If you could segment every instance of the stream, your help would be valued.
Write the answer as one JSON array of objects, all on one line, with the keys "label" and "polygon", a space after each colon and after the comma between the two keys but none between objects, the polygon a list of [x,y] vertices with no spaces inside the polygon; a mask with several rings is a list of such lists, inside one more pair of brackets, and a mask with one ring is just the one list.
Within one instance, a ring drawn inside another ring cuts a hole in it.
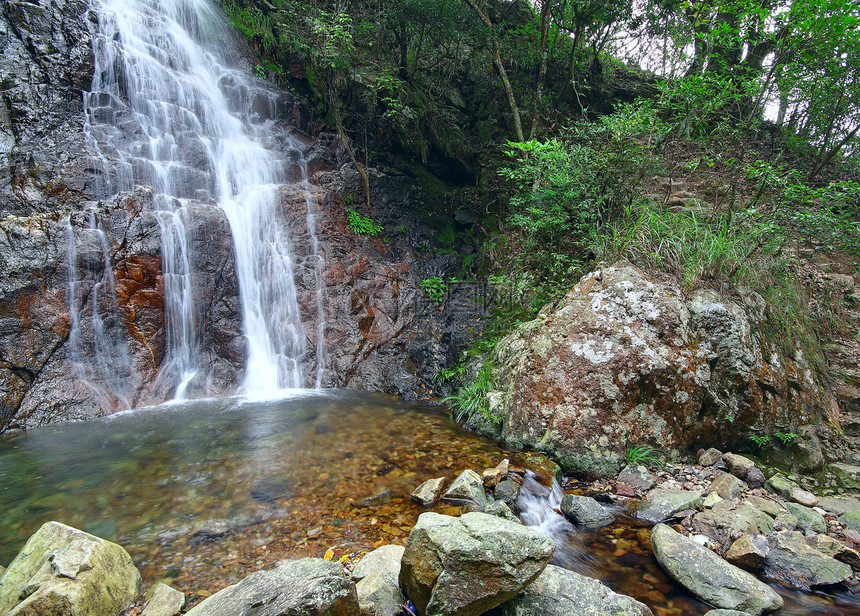
[{"label": "stream", "polygon": [[[291,390],[279,398],[256,400],[241,397],[176,402],[86,422],[70,423],[5,435],[0,441],[0,563],[8,565],[29,536],[45,521],[57,520],[121,544],[129,551],[147,583],[163,580],[186,593],[192,602],[284,558],[321,557],[328,550],[348,559],[386,543],[403,543],[422,509],[408,495],[423,480],[442,475],[452,479],[467,467],[479,471],[512,454],[493,442],[457,427],[440,408],[408,403],[392,397],[345,390]],[[599,530],[579,533],[552,509],[561,495],[528,480],[520,497],[524,522],[555,538],[557,548],[552,562],[598,579],[648,604],[658,616],[691,616],[705,613],[708,607],[671,582],[650,554],[647,532],[618,509],[619,523]],[[782,614],[860,614],[856,598],[852,594],[798,593],[780,590],[787,603]],[[460,509],[441,503],[432,510],[457,515]]]}]

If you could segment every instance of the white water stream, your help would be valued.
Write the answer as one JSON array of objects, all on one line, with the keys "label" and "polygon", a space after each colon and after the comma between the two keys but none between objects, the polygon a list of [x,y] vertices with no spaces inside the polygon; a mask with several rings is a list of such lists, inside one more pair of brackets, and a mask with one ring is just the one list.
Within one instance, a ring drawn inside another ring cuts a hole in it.
[{"label": "white water stream", "polygon": [[[93,32],[96,67],[91,92],[85,99],[88,141],[103,163],[104,194],[115,194],[142,185],[151,186],[161,233],[167,348],[159,379],[170,387],[176,399],[184,399],[189,382],[206,367],[200,340],[201,315],[196,315],[194,257],[189,239],[189,202],[217,202],[230,223],[247,353],[244,382],[239,390],[250,395],[269,395],[283,388],[320,387],[323,367],[322,340],[324,334],[322,260],[315,235],[315,202],[307,183],[307,168],[298,142],[276,122],[278,93],[240,66],[232,35],[222,14],[206,0],[92,0],[99,21]],[[313,375],[304,375],[301,362],[308,345],[299,309],[290,241],[280,207],[280,186],[287,183],[304,192],[312,254],[306,258],[316,282],[316,368]],[[298,177],[288,177],[287,168],[298,169]]]}]

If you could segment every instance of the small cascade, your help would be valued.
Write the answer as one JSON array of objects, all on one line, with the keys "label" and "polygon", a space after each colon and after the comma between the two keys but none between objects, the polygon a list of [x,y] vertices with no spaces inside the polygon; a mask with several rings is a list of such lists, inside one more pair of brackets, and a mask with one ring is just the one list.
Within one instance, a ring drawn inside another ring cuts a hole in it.
[{"label": "small cascade", "polygon": [[[115,278],[113,274],[105,232],[98,226],[94,212],[90,211],[88,215],[89,224],[79,238],[84,254],[79,258],[74,231],[69,218],[63,220],[68,245],[67,260],[69,284],[69,305],[72,324],[69,335],[69,345],[71,356],[80,380],[97,394],[100,400],[107,404],[106,410],[128,409],[134,380],[134,371],[127,347],[117,332],[116,316],[118,312]],[[82,281],[78,277],[79,267],[88,278]]]},{"label": "small cascade", "polygon": [[[309,185],[301,144],[276,121],[279,94],[240,66],[225,18],[208,0],[94,0],[99,20],[93,35],[96,66],[91,92],[85,97],[86,129],[91,150],[102,163],[100,182],[105,198],[142,184],[153,188],[155,213],[161,230],[167,348],[158,379],[181,400],[190,394],[192,383],[205,390],[210,352],[202,346],[201,328],[205,320],[195,299],[194,247],[190,237],[189,203],[222,208],[231,230],[247,357],[241,392],[262,397],[285,388],[320,387],[323,376],[324,301],[323,259],[315,231],[316,202]],[[300,311],[295,276],[297,267],[310,268],[315,286],[315,319],[315,374],[304,375],[303,364],[310,361],[307,335]],[[310,241],[304,255],[294,254],[288,222],[283,216],[281,187],[288,184],[305,195],[306,213],[304,224]]]}]

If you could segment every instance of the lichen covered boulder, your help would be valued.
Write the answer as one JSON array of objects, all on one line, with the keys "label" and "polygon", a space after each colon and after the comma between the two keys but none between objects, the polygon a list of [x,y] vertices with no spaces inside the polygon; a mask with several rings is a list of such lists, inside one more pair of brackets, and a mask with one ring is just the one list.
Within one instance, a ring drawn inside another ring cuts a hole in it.
[{"label": "lichen covered boulder", "polygon": [[428,512],[422,514],[410,533],[401,562],[400,587],[414,604],[419,616],[477,616],[513,597],[536,578],[545,568],[554,550],[552,540],[525,526],[497,517],[477,512],[455,517]]},{"label": "lichen covered boulder", "polygon": [[359,616],[360,610],[354,583],[343,575],[340,565],[320,558],[305,558],[300,560],[286,562],[273,569],[255,572],[236,584],[227,587],[209,597],[188,612],[188,616],[235,616],[241,614],[253,614],[257,616],[292,616],[296,614],[305,614],[311,616]]},{"label": "lichen covered boulder", "polygon": [[652,611],[644,604],[628,596],[616,593],[597,580],[553,565],[548,565],[538,578],[521,593],[489,613],[492,616],[569,616],[573,614],[587,614],[591,616],[652,616]]},{"label": "lichen covered boulder", "polygon": [[748,434],[778,426],[796,426],[810,423],[835,409],[832,398],[815,386],[812,371],[800,353],[791,358],[779,354],[754,334],[754,323],[764,312],[761,298],[748,293],[742,300],[728,300],[712,290],[700,289],[687,298],[675,281],[656,280],[629,264],[621,263],[600,269],[584,277],[559,304],[548,305],[534,320],[519,327],[495,346],[495,390],[487,395],[493,412],[502,417],[502,438],[513,445],[547,452],[567,470],[603,477],[617,473],[623,463],[625,441],[673,449],[687,449],[710,444],[739,444],[748,442]]},{"label": "lichen covered boulder", "polygon": [[130,556],[121,546],[57,522],[47,522],[27,542],[0,579],[0,613],[8,616],[37,614],[44,616],[114,616],[129,606],[136,599],[142,579]]},{"label": "lichen covered boulder", "polygon": [[664,570],[676,581],[702,600],[719,608],[732,609],[755,615],[773,612],[783,607],[783,600],[776,592],[750,574],[725,561],[711,551],[663,524],[659,524],[651,531],[651,546],[656,558]]}]

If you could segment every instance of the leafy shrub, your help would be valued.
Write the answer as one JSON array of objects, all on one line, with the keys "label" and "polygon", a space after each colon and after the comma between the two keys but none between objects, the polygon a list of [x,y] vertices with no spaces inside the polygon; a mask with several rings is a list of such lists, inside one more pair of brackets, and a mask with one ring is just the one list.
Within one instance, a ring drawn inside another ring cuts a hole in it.
[{"label": "leafy shrub", "polygon": [[420,286],[429,299],[437,303],[442,303],[444,300],[448,290],[448,286],[444,279],[437,276],[432,276],[421,281]]},{"label": "leafy shrub", "polygon": [[664,464],[663,459],[663,453],[658,449],[646,445],[640,446],[636,446],[632,445],[629,439],[629,435],[625,435],[625,462],[628,464],[641,464],[647,466],[661,466]]},{"label": "leafy shrub", "polygon": [[751,435],[750,438],[757,446],[757,447],[761,448],[769,444],[771,439],[769,436]]},{"label": "leafy shrub", "polygon": [[491,413],[485,401],[488,393],[493,390],[494,383],[493,374],[494,366],[490,360],[484,362],[475,378],[462,385],[456,393],[443,399],[444,402],[449,404],[452,418],[459,423],[463,422],[479,415],[492,423],[498,423],[502,419]]},{"label": "leafy shrub", "polygon": [[348,222],[353,232],[357,235],[363,235],[376,236],[383,231],[382,225],[376,222],[371,218],[363,216],[354,210],[348,208],[347,213]]}]

